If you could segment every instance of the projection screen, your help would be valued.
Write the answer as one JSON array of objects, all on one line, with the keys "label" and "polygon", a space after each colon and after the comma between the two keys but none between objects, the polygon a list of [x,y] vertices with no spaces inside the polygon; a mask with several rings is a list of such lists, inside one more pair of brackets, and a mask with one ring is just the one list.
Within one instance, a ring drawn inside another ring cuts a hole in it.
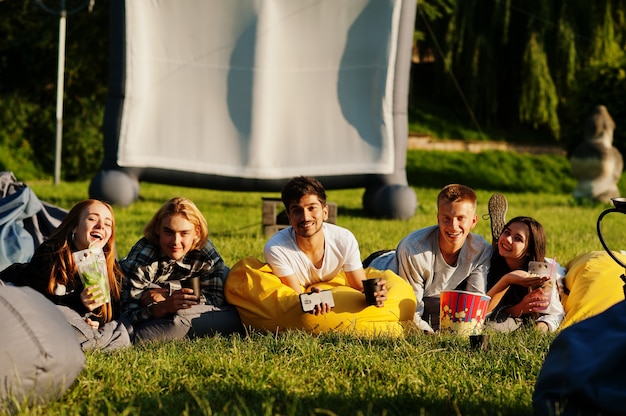
[{"label": "projection screen", "polygon": [[111,0],[111,77],[103,127],[105,155],[101,170],[90,185],[90,196],[127,206],[138,197],[140,181],[242,191],[278,191],[288,178],[300,175],[316,176],[329,189],[365,187],[364,204],[370,215],[401,218],[413,216],[417,203],[414,192],[407,186],[405,167],[407,135],[407,108],[408,80],[416,0]]}]

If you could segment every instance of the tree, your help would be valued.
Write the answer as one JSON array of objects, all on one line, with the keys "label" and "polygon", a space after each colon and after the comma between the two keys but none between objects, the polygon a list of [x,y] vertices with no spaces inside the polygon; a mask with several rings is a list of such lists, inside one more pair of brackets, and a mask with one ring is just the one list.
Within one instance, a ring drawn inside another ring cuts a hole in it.
[{"label": "tree", "polygon": [[[0,169],[9,170],[20,169],[21,179],[30,179],[43,171],[52,174],[54,165],[56,88],[59,23],[59,18],[48,13],[36,6],[32,0],[0,0],[0,61],[0,123]],[[67,20],[62,175],[68,180],[89,178],[98,169],[102,156],[102,136],[100,131],[108,83],[109,31],[109,2],[98,2],[91,13],[84,11],[69,16]],[[50,8],[55,3],[49,0]]]},{"label": "tree", "polygon": [[531,0],[418,0],[418,17],[416,24],[418,50],[435,50],[435,63],[439,69],[435,72],[437,79],[433,84],[442,86],[440,90],[444,99],[449,100],[456,95],[464,95],[466,102],[480,124],[508,129],[526,126],[536,130],[549,131],[554,138],[561,138],[561,121],[559,111],[572,95],[578,80],[589,66],[598,67],[620,61],[624,56],[626,28],[624,19],[626,7],[623,0],[557,0],[542,2]]}]

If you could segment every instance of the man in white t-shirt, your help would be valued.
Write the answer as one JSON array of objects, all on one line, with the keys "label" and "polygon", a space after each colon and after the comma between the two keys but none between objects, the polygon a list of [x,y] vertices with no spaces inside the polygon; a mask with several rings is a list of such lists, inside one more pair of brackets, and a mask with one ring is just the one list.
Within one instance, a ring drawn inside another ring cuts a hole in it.
[{"label": "man in white t-shirt", "polygon": [[[319,288],[315,287],[316,283],[331,280],[343,269],[349,285],[356,290],[363,291],[363,281],[366,277],[363,269],[357,240],[349,230],[326,222],[328,215],[325,189],[319,181],[313,178],[300,176],[292,179],[282,188],[281,197],[291,226],[282,230],[271,237],[264,247],[264,255],[273,272],[282,282],[298,293],[302,293],[302,286],[307,290],[319,292]],[[386,281],[381,280],[376,291],[377,306],[382,307],[387,297]],[[314,310],[314,314],[330,312],[329,304],[323,304]]]}]

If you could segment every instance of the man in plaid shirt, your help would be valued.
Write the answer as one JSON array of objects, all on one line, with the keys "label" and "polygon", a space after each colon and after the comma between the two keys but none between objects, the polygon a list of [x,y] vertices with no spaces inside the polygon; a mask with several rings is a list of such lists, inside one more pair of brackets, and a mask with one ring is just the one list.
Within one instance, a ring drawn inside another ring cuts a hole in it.
[{"label": "man in plaid shirt", "polygon": [[[237,311],[233,306],[226,304],[223,289],[224,281],[228,273],[228,268],[208,237],[208,229],[205,219],[194,203],[185,198],[174,198],[162,206],[144,228],[144,236],[131,249],[127,257],[120,261],[120,266],[127,280],[122,294],[123,310],[133,324],[136,341],[179,339],[188,336],[199,336],[217,333],[227,334],[243,331]],[[185,280],[199,277],[201,293],[198,299],[191,288],[183,287]]]}]

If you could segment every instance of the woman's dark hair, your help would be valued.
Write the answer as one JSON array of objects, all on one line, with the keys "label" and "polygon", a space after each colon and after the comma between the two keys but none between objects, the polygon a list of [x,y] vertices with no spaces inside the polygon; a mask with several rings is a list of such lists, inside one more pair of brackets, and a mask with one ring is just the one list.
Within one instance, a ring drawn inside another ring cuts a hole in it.
[{"label": "woman's dark hair", "polygon": [[[533,218],[524,216],[520,216],[509,220],[503,229],[503,233],[512,223],[522,223],[526,225],[529,231],[527,252],[526,250],[525,267],[527,268],[529,261],[543,261],[545,257],[546,247],[546,238],[543,226]],[[496,246],[491,259],[491,266],[488,275],[487,290],[493,287],[502,276],[511,271],[504,258],[499,253]]]}]

